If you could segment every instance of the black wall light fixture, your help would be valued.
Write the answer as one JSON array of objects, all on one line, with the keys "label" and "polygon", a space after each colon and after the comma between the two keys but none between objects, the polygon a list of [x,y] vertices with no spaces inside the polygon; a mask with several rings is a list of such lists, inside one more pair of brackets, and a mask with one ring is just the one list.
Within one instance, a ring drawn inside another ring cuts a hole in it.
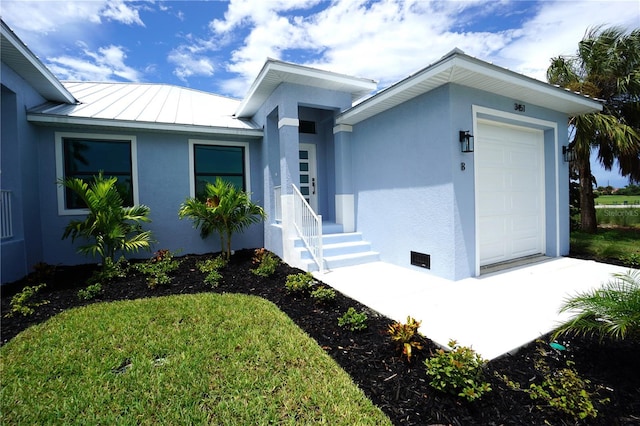
[{"label": "black wall light fixture", "polygon": [[568,146],[564,146],[562,147],[562,151],[564,162],[572,162],[576,160],[576,153],[572,146],[570,145]]},{"label": "black wall light fixture", "polygon": [[473,152],[474,150],[473,135],[471,135],[469,131],[459,131],[459,140],[461,144],[461,152],[466,153]]}]

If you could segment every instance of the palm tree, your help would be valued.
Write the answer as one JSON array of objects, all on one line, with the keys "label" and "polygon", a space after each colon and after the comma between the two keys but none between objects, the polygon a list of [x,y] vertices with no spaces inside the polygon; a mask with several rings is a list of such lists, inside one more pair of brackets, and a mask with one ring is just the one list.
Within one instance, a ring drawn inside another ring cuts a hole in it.
[{"label": "palm tree", "polygon": [[193,198],[189,198],[182,204],[178,213],[180,219],[187,217],[194,221],[194,228],[200,228],[200,234],[203,239],[215,232],[219,234],[220,238],[221,249],[228,260],[231,254],[231,239],[233,234],[242,232],[252,224],[260,222],[266,218],[265,210],[250,201],[249,194],[236,188],[233,184],[227,182],[217,177],[215,184],[207,183],[205,187],[206,202]]},{"label": "palm tree", "polygon": [[595,335],[601,338],[608,337],[619,340],[640,338],[640,271],[630,270],[623,274],[614,274],[614,279],[598,289],[576,295],[566,300],[561,308],[560,312],[576,311],[575,315],[554,332],[554,338],[566,333],[584,335]]},{"label": "palm tree", "polygon": [[99,255],[105,268],[115,260],[115,256],[118,251],[128,252],[149,249],[152,241],[151,231],[143,231],[139,222],[150,222],[148,216],[150,212],[149,207],[142,205],[130,207],[124,207],[122,198],[116,188],[117,177],[106,178],[100,172],[98,176],[94,176],[92,182],[88,183],[78,178],[70,178],[57,182],[73,191],[87,207],[89,212],[83,220],[73,220],[66,226],[62,239],[71,237],[73,242],[77,238],[83,238],[91,241],[87,244],[82,246],[78,249],[79,253],[95,255]]},{"label": "palm tree", "polygon": [[603,100],[603,113],[594,113],[570,118],[569,125],[573,130],[570,145],[576,151],[576,160],[573,166],[579,174],[580,191],[581,229],[588,232],[596,232],[597,226],[593,193],[594,182],[589,161],[592,149],[596,150],[598,159],[605,169],[611,170],[616,160],[621,174],[636,182],[640,181],[640,29],[627,32],[620,28],[607,28],[597,27],[588,31],[579,44],[577,55],[572,57],[559,56],[551,59],[551,64],[547,71],[548,82]]}]

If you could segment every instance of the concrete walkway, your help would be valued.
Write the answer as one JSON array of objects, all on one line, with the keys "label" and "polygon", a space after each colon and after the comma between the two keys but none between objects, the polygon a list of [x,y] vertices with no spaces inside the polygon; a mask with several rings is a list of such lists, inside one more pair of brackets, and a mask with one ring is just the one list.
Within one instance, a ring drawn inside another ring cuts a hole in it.
[{"label": "concrete walkway", "polygon": [[420,332],[435,342],[445,346],[450,339],[456,339],[461,345],[470,346],[487,359],[492,359],[515,349],[554,329],[568,314],[559,315],[558,310],[566,296],[594,288],[611,279],[611,274],[624,272],[629,269],[612,265],[570,258],[555,258],[521,267],[457,281],[451,281],[431,276],[426,273],[381,262],[377,262],[336,269],[322,274],[315,272],[316,278],[389,318],[404,323],[408,315],[422,321]]}]

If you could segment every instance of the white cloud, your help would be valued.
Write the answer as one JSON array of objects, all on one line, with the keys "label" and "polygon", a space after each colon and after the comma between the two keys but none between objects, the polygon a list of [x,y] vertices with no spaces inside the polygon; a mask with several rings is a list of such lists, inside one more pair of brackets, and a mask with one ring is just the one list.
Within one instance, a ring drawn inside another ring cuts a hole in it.
[{"label": "white cloud", "polygon": [[131,25],[133,24],[141,26],[145,26],[141,19],[140,19],[138,10],[132,7],[129,7],[123,0],[112,0],[107,3],[105,7],[101,12],[102,16],[125,24]]},{"label": "white cloud", "polygon": [[82,57],[61,56],[48,58],[47,65],[53,73],[63,80],[92,81],[140,81],[140,76],[139,72],[125,64],[126,55],[122,47],[111,45],[99,48],[97,52],[90,51],[84,44]]},{"label": "white cloud", "polygon": [[[289,52],[305,52],[309,58],[300,60],[306,65],[379,80],[382,87],[397,81],[437,60],[456,46],[474,56],[543,80],[550,57],[573,53],[587,28],[601,23],[633,26],[640,22],[640,12],[636,1],[547,1],[522,3],[507,0],[487,2],[481,0],[432,2],[417,0],[383,0],[376,2],[361,0],[332,2],[313,15],[308,12],[319,2],[300,0],[293,2],[284,1],[241,0],[230,2],[223,19],[214,19],[209,26],[218,38],[236,34],[249,34],[234,48],[226,68],[239,76],[222,84],[224,90],[242,97],[268,57],[286,59]],[[472,29],[478,20],[484,20],[499,29]],[[512,23],[510,27],[503,24],[503,20]]]}]

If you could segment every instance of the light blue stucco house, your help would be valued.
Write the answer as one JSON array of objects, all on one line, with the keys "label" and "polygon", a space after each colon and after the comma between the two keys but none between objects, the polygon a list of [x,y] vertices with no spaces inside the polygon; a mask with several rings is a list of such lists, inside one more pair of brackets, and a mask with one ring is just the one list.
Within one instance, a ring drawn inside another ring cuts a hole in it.
[{"label": "light blue stucco house", "polygon": [[216,237],[203,241],[190,222],[178,220],[177,210],[186,197],[196,195],[204,183],[220,176],[244,188],[268,213],[267,221],[234,238],[235,249],[267,247],[292,265],[308,270],[325,270],[362,262],[380,260],[453,280],[480,275],[485,267],[532,256],[561,257],[569,252],[568,165],[563,159],[563,148],[568,142],[567,117],[601,110],[601,105],[594,100],[498,67],[455,50],[435,63],[379,92],[374,81],[268,59],[242,101],[170,85],[136,83],[60,82],[3,22],[2,26],[1,229],[2,283],[11,282],[27,274],[36,263],[61,264],[87,263],[69,240],[60,240],[65,225],[84,211],[55,181],[67,176],[90,176],[102,170],[119,178],[127,202],[149,205],[157,248],[196,254],[220,250]]}]

